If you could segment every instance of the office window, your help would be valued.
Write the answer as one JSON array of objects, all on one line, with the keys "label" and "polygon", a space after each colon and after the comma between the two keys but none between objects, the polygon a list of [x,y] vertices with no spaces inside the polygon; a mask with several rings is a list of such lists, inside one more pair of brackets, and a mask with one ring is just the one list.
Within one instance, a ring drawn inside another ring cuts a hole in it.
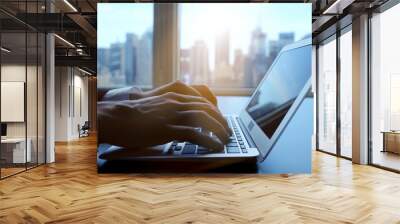
[{"label": "office window", "polygon": [[130,4],[118,3],[112,4],[98,4],[98,12],[97,16],[98,20],[97,61],[98,88],[112,88],[133,85],[146,88],[151,88],[153,84],[153,20],[154,8],[153,4],[147,3]]},{"label": "office window", "polygon": [[[203,4],[179,4],[179,47],[179,79],[189,84],[206,84],[217,91],[223,89],[227,90],[250,89],[256,87],[282,48],[286,45],[310,35],[309,23],[305,23],[309,18],[308,5],[274,4]],[[276,14],[280,11],[285,11],[286,15]],[[279,21],[279,26],[272,25]]]},{"label": "office window", "polygon": [[340,41],[340,149],[341,155],[350,158],[352,157],[352,37],[351,26],[341,32]]},{"label": "office window", "polygon": [[336,75],[337,77],[336,68],[336,36],[334,36],[319,45],[318,50],[318,103],[318,149],[332,153],[336,153],[336,139],[337,134],[336,119],[336,97],[337,93],[336,86]]},{"label": "office window", "polygon": [[380,14],[375,14],[371,19],[372,38],[372,50],[371,99],[371,122],[372,158],[372,163],[378,165],[393,169],[400,170],[400,100],[400,66],[398,54],[400,51],[400,34],[396,28],[400,19],[400,5],[396,5]]}]

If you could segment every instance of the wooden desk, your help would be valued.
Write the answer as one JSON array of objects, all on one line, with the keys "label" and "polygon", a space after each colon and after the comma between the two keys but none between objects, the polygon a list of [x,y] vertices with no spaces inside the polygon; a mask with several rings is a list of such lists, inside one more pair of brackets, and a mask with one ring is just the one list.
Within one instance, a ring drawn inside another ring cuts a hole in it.
[{"label": "wooden desk", "polygon": [[400,154],[400,131],[384,131],[380,133],[384,134],[383,135],[383,148],[382,152],[390,152],[398,154]]},{"label": "wooden desk", "polygon": [[[5,139],[1,139],[1,159],[5,160],[6,165],[7,164],[20,164],[31,161],[31,140],[30,138],[24,139],[26,138],[7,138]],[[28,142],[28,144],[25,143]]]}]

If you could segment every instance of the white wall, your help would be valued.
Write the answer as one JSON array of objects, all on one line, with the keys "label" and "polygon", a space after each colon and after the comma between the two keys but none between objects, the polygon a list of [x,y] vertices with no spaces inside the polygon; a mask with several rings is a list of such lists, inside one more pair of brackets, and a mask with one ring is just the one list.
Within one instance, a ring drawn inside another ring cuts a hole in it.
[{"label": "white wall", "polygon": [[[10,81],[26,82],[25,78],[26,74],[26,68],[28,73],[29,74],[36,73],[36,67],[31,66],[25,67],[25,65],[2,65],[1,70],[1,81],[5,82]],[[12,122],[7,124],[7,137],[25,137],[25,122]],[[28,92],[27,93],[27,98],[28,96],[27,102],[30,103],[36,99],[36,89],[27,88]],[[28,122],[35,121],[36,124],[36,114],[27,113]],[[31,84],[32,80],[28,80],[30,85],[36,85],[36,81]],[[1,108],[1,110],[7,110],[7,108]],[[28,127],[32,127],[34,125],[28,125]],[[36,106],[36,104],[30,106]],[[29,91],[32,90],[33,92]]]},{"label": "white wall", "polygon": [[[56,78],[55,109],[56,130],[55,137],[55,141],[69,141],[78,138],[78,124],[83,125],[88,119],[88,78],[77,69],[70,67],[56,67]],[[79,106],[81,105],[82,112],[80,113]]]}]

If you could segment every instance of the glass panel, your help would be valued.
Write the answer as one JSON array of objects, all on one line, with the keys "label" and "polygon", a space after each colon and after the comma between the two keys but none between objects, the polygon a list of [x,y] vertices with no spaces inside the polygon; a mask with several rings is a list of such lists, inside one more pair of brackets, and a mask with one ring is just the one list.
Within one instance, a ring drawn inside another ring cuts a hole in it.
[{"label": "glass panel", "polygon": [[343,156],[351,158],[352,156],[352,34],[351,30],[341,35],[340,40],[340,70],[341,68],[340,77],[340,112],[341,130],[340,134],[341,144],[340,149]]},{"label": "glass panel", "polygon": [[[179,7],[180,23],[180,43],[180,71],[179,78],[187,84],[206,84],[215,89],[247,89],[256,87],[281,49],[286,45],[310,35],[309,22],[309,7],[305,5],[281,4],[228,4],[224,3],[218,4],[184,4],[180,3]],[[270,21],[279,21],[279,26],[272,26]],[[285,16],[277,12],[285,12]]]},{"label": "glass panel", "polygon": [[38,38],[38,80],[37,78],[38,84],[38,144],[37,142],[38,148],[38,163],[41,164],[45,163],[45,61],[46,57],[45,46],[46,40],[44,34],[39,33]]},{"label": "glass panel", "polygon": [[152,84],[153,48],[153,4],[116,4],[98,4],[97,25],[98,29],[97,51],[98,59],[97,65],[98,83],[98,88],[110,88],[134,85],[147,88],[151,88]]},{"label": "glass panel", "polygon": [[28,152],[28,157],[27,164],[28,168],[33,167],[37,165],[37,161],[38,153],[37,155],[38,145],[37,141],[38,123],[38,118],[37,120],[38,112],[38,106],[37,108],[38,100],[37,76],[38,70],[37,66],[38,60],[38,51],[37,47],[38,43],[38,37],[36,32],[32,32],[28,31],[27,36],[27,64],[26,97],[27,125],[27,148]]},{"label": "glass panel", "polygon": [[1,121],[7,133],[2,132],[1,149],[1,169],[2,177],[8,176],[21,171],[25,170],[26,163],[26,159],[30,157],[26,150],[26,137],[25,102],[26,80],[26,32],[3,32],[1,35],[1,46],[3,50],[1,50]]},{"label": "glass panel", "polygon": [[398,52],[400,52],[400,44],[399,42],[400,34],[395,28],[400,20],[400,5],[397,5],[392,8],[380,14],[374,15],[371,21],[372,23],[372,75],[371,86],[372,90],[371,99],[371,110],[372,163],[393,169],[400,170],[400,106],[399,102],[400,96],[400,64],[398,61]]},{"label": "glass panel", "polygon": [[318,49],[318,90],[318,106],[319,110],[318,115],[319,115],[318,130],[319,130],[318,137],[318,145],[319,149],[325,151],[336,154],[336,84],[336,40],[333,36],[330,41],[327,42],[320,45]]}]

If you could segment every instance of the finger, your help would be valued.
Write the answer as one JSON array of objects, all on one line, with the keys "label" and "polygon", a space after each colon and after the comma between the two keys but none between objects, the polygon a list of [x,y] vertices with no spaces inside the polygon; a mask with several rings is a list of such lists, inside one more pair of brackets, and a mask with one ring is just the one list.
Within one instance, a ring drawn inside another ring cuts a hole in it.
[{"label": "finger", "polygon": [[203,111],[183,111],[178,114],[177,118],[174,123],[176,125],[195,127],[200,127],[204,130],[210,131],[214,133],[223,143],[227,143],[229,138],[229,134],[228,133],[222,125],[215,119],[205,112]]},{"label": "finger", "polygon": [[191,87],[198,91],[202,96],[209,100],[212,104],[217,105],[217,99],[213,92],[205,85],[192,85]]},{"label": "finger", "polygon": [[208,100],[200,96],[194,96],[181,94],[173,92],[170,92],[163,94],[163,97],[176,100],[176,101],[183,102],[195,102],[206,103],[210,103]]},{"label": "finger", "polygon": [[220,122],[228,133],[232,134],[232,132],[230,128],[229,127],[228,123],[221,113],[212,105],[211,105],[208,103],[195,102],[192,102],[188,103],[180,103],[176,104],[177,108],[177,110],[183,111],[194,110],[198,110],[203,111],[207,113],[213,117],[215,119]]},{"label": "finger", "polygon": [[180,141],[186,141],[191,142],[191,143],[200,145],[213,150],[221,151],[224,149],[224,145],[216,138],[214,138],[204,133],[200,132],[195,128],[191,127],[173,125],[169,125],[169,130],[170,138],[173,139]]},{"label": "finger", "polygon": [[202,96],[201,93],[194,88],[193,88],[178,80],[172,83],[171,84],[171,89],[175,91],[174,92],[183,94],[187,95],[198,96]]}]

